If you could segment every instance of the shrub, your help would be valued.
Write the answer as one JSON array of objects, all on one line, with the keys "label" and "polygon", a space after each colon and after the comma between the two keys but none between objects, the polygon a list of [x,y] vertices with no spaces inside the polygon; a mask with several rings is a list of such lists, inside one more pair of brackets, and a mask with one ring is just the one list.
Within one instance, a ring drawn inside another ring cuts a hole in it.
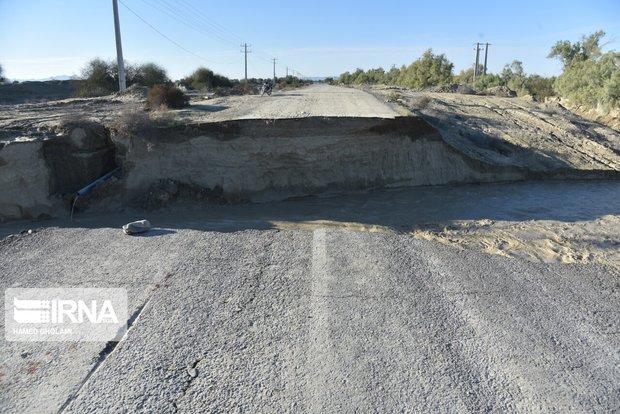
[{"label": "shrub", "polygon": [[110,62],[106,62],[100,58],[96,58],[87,63],[86,67],[82,71],[82,78],[84,79],[80,87],[77,92],[79,96],[99,96],[108,94],[118,89],[118,83],[117,70],[116,73],[116,78],[111,67],[112,63]]},{"label": "shrub", "polygon": [[440,86],[450,84],[453,78],[453,64],[443,54],[439,55],[433,54],[432,50],[428,49],[423,56],[401,71],[397,83],[403,86],[415,88],[424,88],[432,86]]},{"label": "shrub", "polygon": [[222,87],[232,87],[233,85],[230,79],[224,76],[216,74],[208,68],[200,67],[189,76],[181,80],[181,84],[189,89],[212,89],[219,86]]},{"label": "shrub", "polygon": [[155,85],[150,90],[147,96],[146,105],[149,110],[168,109],[182,108],[188,106],[189,102],[189,99],[178,87],[170,85]]},{"label": "shrub", "polygon": [[145,86],[152,87],[158,84],[164,84],[170,82],[165,69],[153,63],[145,63],[131,68],[132,72],[129,78],[128,84],[139,84]]},{"label": "shrub", "polygon": [[[257,88],[253,85],[256,83],[252,82],[247,82],[243,81],[236,84],[232,87],[231,93],[235,95],[244,95],[253,94],[257,93]],[[258,81],[255,82],[258,83]]]},{"label": "shrub", "polygon": [[561,60],[565,69],[555,82],[555,89],[559,95],[575,104],[593,107],[602,106],[604,110],[620,107],[620,53],[613,51],[602,54],[599,42],[604,35],[603,31],[597,31],[587,37],[583,36],[580,42],[572,43],[568,41],[557,42],[549,55]]},{"label": "shrub", "polygon": [[481,75],[476,78],[475,82],[473,82],[474,89],[479,90],[484,90],[493,87],[500,86],[502,83],[500,76],[495,74],[487,74],[485,75]]},{"label": "shrub", "polygon": [[338,82],[345,84],[374,84],[381,83],[416,88],[424,88],[432,86],[444,86],[452,83],[453,79],[453,64],[448,60],[444,54],[438,55],[434,54],[430,48],[422,56],[408,66],[403,66],[400,68],[393,67],[387,72],[382,68],[372,69],[365,71],[358,68],[354,73],[346,72],[340,75]]},{"label": "shrub", "polygon": [[112,128],[124,135],[144,136],[149,134],[149,132],[154,128],[153,123],[148,114],[142,110],[133,110],[129,111],[123,111],[112,125]]},{"label": "shrub", "polygon": [[[116,60],[106,61],[100,58],[96,58],[87,63],[86,67],[82,70],[82,74],[83,81],[77,93],[80,96],[100,96],[109,94],[118,91],[119,85],[118,66]],[[169,82],[165,69],[153,63],[147,63],[139,65],[132,65],[126,62],[125,66],[126,78],[126,87],[136,84],[152,87],[156,84],[163,84]]]}]

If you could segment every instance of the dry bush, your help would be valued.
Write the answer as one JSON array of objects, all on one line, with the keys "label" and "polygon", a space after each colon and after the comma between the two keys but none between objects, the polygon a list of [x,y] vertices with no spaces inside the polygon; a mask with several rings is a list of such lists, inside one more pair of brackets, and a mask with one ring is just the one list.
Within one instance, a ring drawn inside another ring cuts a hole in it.
[{"label": "dry bush", "polygon": [[112,126],[117,132],[123,135],[128,135],[143,136],[145,135],[154,128],[153,122],[147,113],[142,110],[134,110],[130,111],[125,111],[121,113],[117,120]]},{"label": "dry bush", "polygon": [[426,96],[419,96],[414,99],[411,104],[414,109],[420,109],[418,110],[425,109],[432,101],[431,97]]},{"label": "dry bush", "polygon": [[172,109],[182,108],[189,105],[189,98],[178,87],[171,85],[154,85],[149,91],[146,102],[147,107],[149,110]]},{"label": "dry bush", "polygon": [[236,95],[252,95],[257,93],[257,89],[254,85],[249,82],[243,82],[243,81],[233,86],[231,90],[231,94]]},{"label": "dry bush", "polygon": [[394,102],[401,98],[401,95],[398,93],[394,91],[390,91],[387,95],[387,99]]}]

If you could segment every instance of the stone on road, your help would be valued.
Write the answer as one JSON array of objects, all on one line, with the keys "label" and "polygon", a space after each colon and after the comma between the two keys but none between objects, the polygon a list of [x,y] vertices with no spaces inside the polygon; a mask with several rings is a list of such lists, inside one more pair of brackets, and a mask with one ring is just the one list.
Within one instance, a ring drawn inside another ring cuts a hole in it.
[{"label": "stone on road", "polygon": [[0,244],[0,271],[4,287],[83,286],[126,287],[130,302],[129,315],[141,309],[124,340],[104,353],[105,343],[34,343],[4,342],[0,351],[0,404],[3,412],[196,412],[456,412],[507,411],[612,412],[620,409],[620,316],[620,296],[618,271],[599,265],[541,264],[472,252],[463,252],[429,241],[415,240],[403,235],[375,234],[320,228],[310,231],[243,231],[224,233],[177,229],[151,237],[128,238],[114,228],[90,229],[50,228]]}]

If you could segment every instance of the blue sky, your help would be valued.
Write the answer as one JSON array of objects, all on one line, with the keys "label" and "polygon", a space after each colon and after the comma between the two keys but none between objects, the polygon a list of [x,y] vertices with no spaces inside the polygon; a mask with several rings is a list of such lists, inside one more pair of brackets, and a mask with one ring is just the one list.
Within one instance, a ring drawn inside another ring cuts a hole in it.
[{"label": "blue sky", "polygon": [[[390,1],[275,1],[119,0],[124,57],[130,63],[155,62],[166,68],[173,80],[185,76],[199,66],[206,66],[219,73],[235,78],[243,77],[243,56],[240,52],[240,43],[252,44],[248,67],[249,77],[267,77],[274,71],[270,59],[277,58],[277,76],[283,75],[286,67],[306,76],[332,76],[359,67],[365,69],[411,63],[428,48],[446,55],[455,65],[455,72],[473,65],[475,42],[489,42],[489,69],[498,73],[504,65],[515,59],[523,61],[526,72],[557,76],[561,69],[559,62],[545,58],[556,40],[578,40],[580,36],[601,29],[607,32],[608,49],[620,50],[620,1],[541,1]],[[86,61],[95,57],[112,59],[116,57],[111,0],[0,0],[0,62],[7,77],[13,79],[27,79],[79,74]],[[177,44],[171,42],[147,25],[145,21]]]}]

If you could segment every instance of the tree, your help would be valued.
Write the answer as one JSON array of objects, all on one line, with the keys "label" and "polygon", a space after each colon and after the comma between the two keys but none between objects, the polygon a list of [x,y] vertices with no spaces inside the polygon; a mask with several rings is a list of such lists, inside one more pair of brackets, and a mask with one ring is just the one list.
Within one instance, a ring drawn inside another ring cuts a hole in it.
[{"label": "tree", "polygon": [[0,64],[0,83],[3,83],[5,80],[3,76],[3,68]]},{"label": "tree", "polygon": [[582,62],[600,57],[602,53],[601,50],[600,41],[605,35],[605,31],[599,30],[587,36],[582,36],[581,41],[575,42],[574,44],[567,40],[559,41],[553,46],[547,58],[557,58],[561,60],[564,67],[565,68],[576,62]]},{"label": "tree", "polygon": [[339,76],[338,81],[341,83],[346,84],[350,84],[352,80],[352,76],[350,72],[346,71]]},{"label": "tree", "polygon": [[[82,96],[99,96],[109,94],[118,91],[119,84],[118,79],[118,67],[117,62],[113,60],[107,61],[99,58],[95,58],[88,62],[81,74],[83,82],[77,93]],[[157,84],[165,84],[170,82],[165,70],[161,67],[153,63],[147,63],[140,65],[133,65],[125,62],[127,87],[136,84],[151,87]]]},{"label": "tree", "polygon": [[139,84],[145,86],[152,87],[157,84],[165,84],[170,82],[165,69],[159,66],[154,63],[146,63],[135,67],[134,72],[130,78],[131,83]]},{"label": "tree", "polygon": [[511,90],[516,91],[518,95],[528,94],[525,91],[526,75],[521,61],[515,60],[510,64],[506,64],[504,67],[500,76],[502,84],[508,86]]},{"label": "tree", "polygon": [[393,66],[390,70],[390,71],[385,74],[385,80],[386,84],[391,84],[389,85],[396,84],[397,79],[400,75],[400,69]]},{"label": "tree", "polygon": [[200,67],[189,76],[181,80],[181,84],[190,89],[201,89],[205,88],[210,89],[217,87],[232,87],[232,82],[227,77],[216,74],[208,68]]},{"label": "tree", "polygon": [[449,84],[453,78],[453,64],[446,58],[444,54],[438,55],[434,55],[431,48],[424,52],[423,56],[401,71],[400,77],[397,81],[398,84],[414,88],[423,88],[431,86],[437,86]]},{"label": "tree", "polygon": [[82,96],[98,96],[108,94],[117,89],[118,89],[118,74],[113,71],[113,65],[99,58],[95,58],[88,62],[85,68],[83,68],[81,74],[83,81],[81,86],[78,91],[78,94]]},{"label": "tree", "polygon": [[578,105],[593,107],[602,106],[604,110],[620,107],[620,53],[613,51],[603,54],[601,48],[600,41],[605,34],[603,31],[597,31],[587,36],[582,36],[581,41],[574,43],[565,40],[557,42],[553,47],[548,57],[561,59],[565,71],[557,79],[554,87],[559,95]]}]

